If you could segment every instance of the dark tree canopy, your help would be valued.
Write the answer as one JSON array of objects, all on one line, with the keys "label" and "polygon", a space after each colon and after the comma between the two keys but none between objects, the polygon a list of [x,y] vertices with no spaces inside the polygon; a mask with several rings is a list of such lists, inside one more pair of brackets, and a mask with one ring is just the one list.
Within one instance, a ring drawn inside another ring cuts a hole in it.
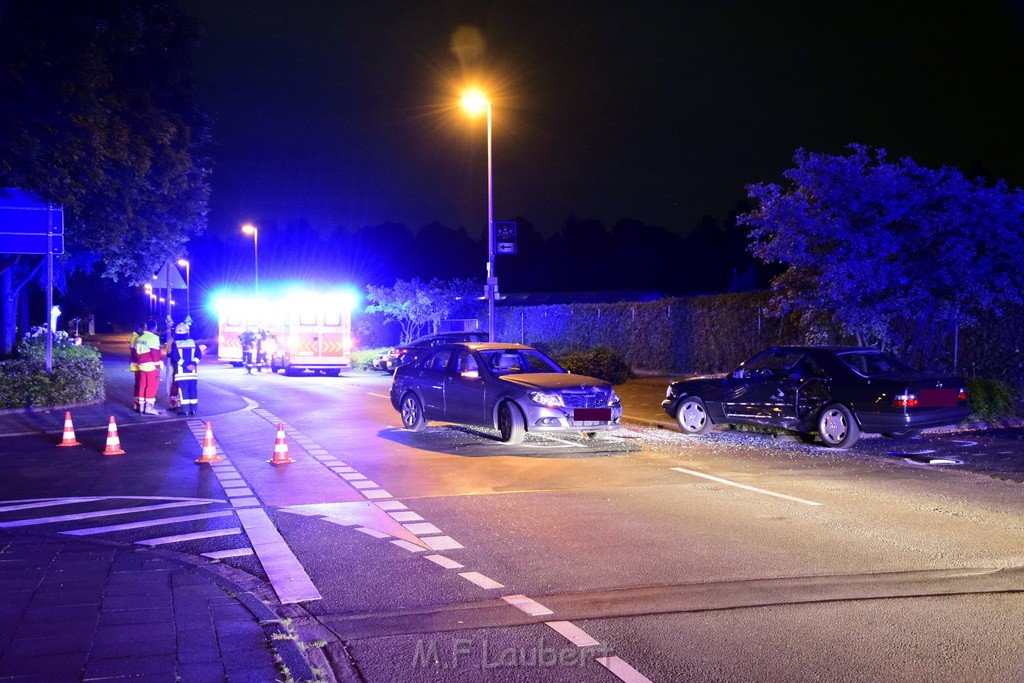
[{"label": "dark tree canopy", "polygon": [[[58,262],[58,283],[77,270],[99,267],[107,278],[140,284],[169,259],[183,256],[186,241],[206,228],[209,163],[204,151],[210,135],[207,120],[193,102],[191,53],[198,37],[194,28],[171,1],[124,0],[12,1],[0,6],[0,182],[0,186],[21,188],[65,208],[65,254]],[[26,279],[37,273],[38,256],[0,254],[0,289],[3,296],[0,319],[0,354],[13,348],[15,308]]]},{"label": "dark tree canopy", "polygon": [[767,183],[747,187],[758,207],[739,219],[752,227],[752,253],[767,262],[788,266],[773,282],[773,300],[780,312],[799,316],[814,342],[845,341],[829,337],[837,330],[860,343],[895,348],[913,362],[928,366],[941,358],[956,327],[975,321],[978,315],[1024,301],[1024,192],[1004,184],[970,179],[954,168],[927,169],[908,158],[889,160],[885,152],[853,144],[846,156],[796,151],[794,168],[785,171],[786,185]]}]

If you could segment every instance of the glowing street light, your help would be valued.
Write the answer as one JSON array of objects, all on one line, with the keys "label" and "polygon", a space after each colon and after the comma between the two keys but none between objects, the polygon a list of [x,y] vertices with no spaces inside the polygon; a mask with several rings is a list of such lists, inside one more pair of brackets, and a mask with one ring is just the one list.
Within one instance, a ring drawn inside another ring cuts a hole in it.
[{"label": "glowing street light", "polygon": [[191,320],[190,315],[190,261],[186,259],[182,258],[177,261],[178,266],[184,266],[186,270],[186,317],[189,324]]},{"label": "glowing street light", "polygon": [[254,294],[258,296],[259,281],[258,278],[258,231],[257,227],[250,223],[248,223],[242,226],[242,232],[247,235],[252,235],[254,240]]},{"label": "glowing street light", "polygon": [[464,93],[461,102],[464,109],[471,114],[476,114],[486,110],[487,128],[487,190],[488,212],[488,231],[487,235],[488,247],[487,277],[485,290],[488,303],[488,337],[491,342],[495,341],[495,301],[498,282],[495,270],[495,243],[493,209],[492,138],[492,109],[491,102],[483,92],[477,89],[473,89]]}]

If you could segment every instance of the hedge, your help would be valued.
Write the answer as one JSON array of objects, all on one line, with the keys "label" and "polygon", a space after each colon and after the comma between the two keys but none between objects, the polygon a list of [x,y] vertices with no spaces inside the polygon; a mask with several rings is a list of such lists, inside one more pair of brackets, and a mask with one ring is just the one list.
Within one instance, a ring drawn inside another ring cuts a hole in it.
[{"label": "hedge", "polygon": [[41,335],[38,330],[33,330],[18,347],[18,357],[0,362],[0,409],[32,408],[89,403],[100,401],[105,397],[104,370],[99,352],[92,347],[72,345],[64,333],[56,333],[52,349],[52,372],[46,372],[45,353],[45,334]]}]

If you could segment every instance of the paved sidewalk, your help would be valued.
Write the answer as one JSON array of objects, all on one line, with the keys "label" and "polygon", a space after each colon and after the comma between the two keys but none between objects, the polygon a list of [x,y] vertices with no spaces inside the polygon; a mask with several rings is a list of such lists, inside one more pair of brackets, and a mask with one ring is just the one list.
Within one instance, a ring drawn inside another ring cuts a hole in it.
[{"label": "paved sidewalk", "polygon": [[276,662],[271,640],[296,681],[312,678],[312,671],[277,616],[252,593],[212,571],[168,558],[165,553],[73,538],[4,531],[0,535],[0,681],[102,681],[128,679],[135,681],[232,681],[262,683],[286,679]]}]

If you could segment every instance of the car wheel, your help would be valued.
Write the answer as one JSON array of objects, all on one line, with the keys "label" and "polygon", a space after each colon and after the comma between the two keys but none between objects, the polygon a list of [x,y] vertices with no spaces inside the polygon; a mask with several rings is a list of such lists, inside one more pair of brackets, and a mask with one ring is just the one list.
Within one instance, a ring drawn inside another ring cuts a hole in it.
[{"label": "car wheel", "polygon": [[506,400],[499,408],[498,417],[498,426],[501,436],[502,441],[512,445],[516,445],[522,443],[525,437],[525,424],[523,416],[519,409]]},{"label": "car wheel", "polygon": [[679,427],[685,434],[700,435],[707,433],[714,424],[708,416],[703,401],[697,396],[688,396],[681,400],[677,408],[676,416]]},{"label": "car wheel", "polygon": [[921,430],[917,429],[909,429],[895,432],[889,432],[883,433],[883,436],[900,440],[905,440],[913,438],[920,435]]},{"label": "car wheel", "polygon": [[848,448],[855,444],[860,436],[860,430],[851,412],[844,406],[840,404],[831,404],[824,409],[819,416],[818,423],[819,434],[826,446],[837,448]]},{"label": "car wheel", "polygon": [[420,401],[415,394],[409,393],[403,397],[401,404],[401,418],[404,427],[410,431],[419,432],[423,430],[427,424]]}]

